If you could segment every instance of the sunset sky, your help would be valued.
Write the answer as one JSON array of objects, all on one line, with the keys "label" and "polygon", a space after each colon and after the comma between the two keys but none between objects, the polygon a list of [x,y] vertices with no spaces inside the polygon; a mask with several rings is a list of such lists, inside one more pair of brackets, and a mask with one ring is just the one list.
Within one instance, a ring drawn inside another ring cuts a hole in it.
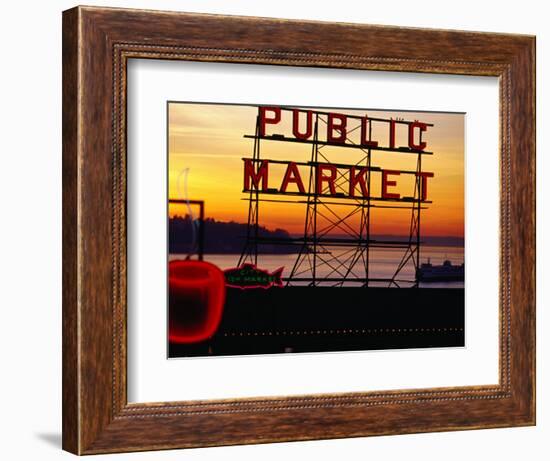
[{"label": "sunset sky", "polygon": [[[190,200],[204,200],[206,217],[224,221],[247,222],[248,208],[247,194],[242,192],[244,170],[242,157],[252,157],[254,140],[242,136],[254,134],[258,108],[254,106],[180,103],[169,103],[169,198],[187,198],[183,171],[188,170],[187,193]],[[464,237],[464,114],[336,109],[325,110],[332,112],[384,118],[397,118],[434,124],[422,135],[427,144],[426,150],[435,154],[422,156],[422,170],[435,173],[428,181],[428,199],[432,201],[422,213],[421,224],[422,235]],[[293,234],[303,233],[306,205],[302,203],[279,203],[261,202],[260,223],[270,229],[282,228]],[[404,235],[408,233],[411,214],[409,210],[373,208],[371,218],[371,234]],[[262,158],[299,161],[308,161],[311,154],[311,144],[305,144],[262,140],[261,149]],[[416,155],[372,150],[372,165],[387,169],[416,170]],[[321,150],[330,162],[355,165],[362,157],[361,151],[355,149],[327,146]],[[390,190],[405,196],[414,196],[414,175],[403,175],[390,178],[398,183]],[[268,125],[268,134],[281,134],[292,137],[292,112],[283,111],[281,123],[276,126]],[[382,146],[388,145],[388,124],[373,122],[373,137]],[[279,188],[284,172],[284,166],[269,166],[269,187]],[[372,172],[371,196],[381,196],[381,173]],[[408,137],[405,128],[398,127],[396,134],[396,146],[407,146]],[[170,215],[184,215],[188,212],[183,205],[170,206]],[[309,168],[299,167],[303,182],[307,191]],[[334,213],[349,213],[351,206],[333,206]],[[319,139],[326,139],[326,129],[320,124]],[[281,196],[285,200],[299,200],[303,198]],[[296,190],[296,185],[290,184],[288,191]],[[305,127],[305,115],[300,122]]]}]

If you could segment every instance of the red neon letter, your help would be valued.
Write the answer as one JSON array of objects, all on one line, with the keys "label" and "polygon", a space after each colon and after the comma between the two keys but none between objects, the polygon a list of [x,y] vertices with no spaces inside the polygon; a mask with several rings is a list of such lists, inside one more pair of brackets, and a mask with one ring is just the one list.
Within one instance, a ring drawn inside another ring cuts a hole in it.
[{"label": "red neon letter", "polygon": [[[344,114],[330,113],[328,115],[327,140],[328,142],[345,143],[346,137],[346,130],[347,118]],[[338,131],[340,133],[339,136],[334,136],[334,131]],[[334,123],[336,119],[339,123]]]},{"label": "red neon letter", "polygon": [[364,146],[374,148],[378,146],[378,142],[376,141],[372,141],[370,138],[367,128],[368,124],[372,123],[373,122],[369,121],[367,116],[365,116],[361,121],[361,145]]},{"label": "red neon letter", "polygon": [[[262,160],[260,166],[256,173],[254,170],[254,166],[255,162],[251,159],[244,159],[244,191],[251,191],[250,183],[252,180],[252,185],[254,190],[259,190],[266,191],[268,188],[268,160]],[[259,187],[261,182],[261,188]]]},{"label": "red neon letter", "polygon": [[382,198],[393,199],[400,199],[400,193],[392,193],[387,191],[387,188],[391,186],[396,186],[396,181],[392,181],[388,180],[388,175],[400,175],[400,171],[388,170],[382,170]]},{"label": "red neon letter", "polygon": [[[331,195],[335,195],[336,191],[334,182],[335,182],[337,172],[337,168],[333,165],[327,164],[319,164],[316,169],[316,192],[319,196],[323,194],[323,182],[326,181],[328,185]],[[331,171],[329,176],[324,175],[325,170]]]},{"label": "red neon letter", "polygon": [[[265,136],[266,124],[278,124],[281,120],[281,109],[277,107],[259,107],[259,119],[260,131],[259,136]],[[266,117],[266,111],[270,111],[274,114],[271,118]]]},{"label": "red neon letter", "polygon": [[428,178],[432,178],[434,177],[434,173],[430,172],[420,172],[415,174],[417,177],[421,177],[421,199],[422,201],[427,200],[427,180]]},{"label": "red neon letter", "polygon": [[281,185],[280,192],[285,193],[289,183],[295,183],[299,189],[300,193],[305,193],[304,187],[297,165],[293,162],[289,162]]},{"label": "red neon letter", "polygon": [[349,193],[349,197],[355,197],[355,193],[356,185],[359,183],[361,189],[362,197],[368,197],[368,191],[365,179],[366,171],[367,173],[367,168],[361,168],[356,175],[356,167],[350,168]]},{"label": "red neon letter", "polygon": [[312,133],[313,126],[312,121],[312,111],[306,111],[307,117],[307,124],[305,133],[299,133],[299,115],[301,111],[294,109],[293,112],[293,135],[298,139],[309,139]]},{"label": "red neon letter", "polygon": [[420,142],[417,145],[414,140],[414,129],[417,128],[420,130],[419,137],[419,142],[421,139],[421,133],[427,130],[427,124],[420,122],[416,121],[409,124],[408,144],[411,149],[423,151],[426,147],[426,142]]},{"label": "red neon letter", "polygon": [[390,149],[394,149],[395,147],[395,120],[391,119],[389,125],[389,147]]}]

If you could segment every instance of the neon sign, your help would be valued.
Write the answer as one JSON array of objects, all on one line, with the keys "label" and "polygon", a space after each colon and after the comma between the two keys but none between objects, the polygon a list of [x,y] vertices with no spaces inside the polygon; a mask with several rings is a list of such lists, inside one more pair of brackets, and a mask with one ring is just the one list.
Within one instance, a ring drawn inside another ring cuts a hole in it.
[{"label": "neon sign", "polygon": [[[400,175],[409,174],[418,179],[420,191],[418,200],[427,202],[429,178],[434,178],[434,173],[417,169],[413,171],[406,170],[386,169],[379,166],[325,162],[305,162],[252,158],[243,158],[244,166],[243,192],[254,191],[260,193],[283,195],[298,195],[309,196],[314,195],[341,198],[392,201],[411,201],[409,197],[402,197],[398,190],[398,180]],[[394,119],[372,118],[357,115],[278,107],[260,107],[258,113],[257,133],[253,136],[244,136],[258,140],[265,139],[383,151],[401,153],[432,155],[426,150],[427,142],[422,139],[422,135],[433,125],[416,120],[408,121]],[[292,137],[268,132],[282,124],[285,115],[291,119]],[[286,169],[281,179],[274,188],[270,173],[270,165],[281,165]],[[372,138],[372,124],[381,125],[388,132],[385,140]],[[406,146],[398,146],[396,138],[396,126],[403,126],[406,130]],[[314,189],[306,191],[303,169],[313,170]],[[320,115],[326,126],[326,135],[323,139],[318,136],[318,122]],[[374,195],[368,187],[372,180],[379,182],[379,195]],[[343,177],[347,177],[347,187],[336,187],[336,182]]]}]

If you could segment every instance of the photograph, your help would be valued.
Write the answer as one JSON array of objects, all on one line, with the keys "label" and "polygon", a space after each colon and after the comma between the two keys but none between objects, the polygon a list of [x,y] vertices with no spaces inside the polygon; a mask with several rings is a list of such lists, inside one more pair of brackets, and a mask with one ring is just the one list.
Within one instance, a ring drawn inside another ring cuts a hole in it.
[{"label": "photograph", "polygon": [[172,101],[167,102],[167,136],[168,188],[167,192],[168,276],[168,358],[217,355],[235,355],[464,346],[464,297],[465,275],[464,228],[464,157],[465,113],[362,108],[247,105]]},{"label": "photograph", "polygon": [[[10,441],[11,454],[30,449],[29,457],[50,459],[68,455],[132,454],[139,459],[181,458],[184,448],[190,456],[236,459],[359,459],[368,453],[375,458],[469,459],[490,446],[498,459],[543,459],[547,428],[537,419],[545,405],[540,358],[538,307],[544,274],[537,265],[543,228],[536,214],[545,181],[537,181],[537,112],[544,113],[544,93],[536,90],[537,73],[545,70],[544,39],[549,28],[533,2],[512,12],[477,2],[449,12],[434,2],[361,5],[349,2],[308,5],[304,2],[203,2],[176,7],[142,1],[105,6],[93,0],[90,6],[40,4],[33,15],[15,5],[36,34],[23,34],[7,79],[11,139],[5,198],[17,215],[6,218],[9,273],[21,274],[21,283],[7,283],[6,312],[18,314],[22,321],[7,321],[6,347],[23,349],[7,356],[23,378],[5,382],[22,390],[8,416],[16,425],[28,419],[18,408],[30,397],[36,410],[29,432]],[[16,21],[6,21],[7,38],[20,37]],[[38,346],[43,348],[33,367],[22,366],[21,357],[35,357]],[[28,389],[40,376],[48,376],[38,393]],[[37,74],[37,84],[29,85],[20,76]],[[49,140],[57,160],[45,151]],[[59,311],[53,317],[45,298]],[[54,208],[43,206],[50,193]],[[32,341],[22,341],[22,326]],[[31,278],[30,262],[40,275]]]}]

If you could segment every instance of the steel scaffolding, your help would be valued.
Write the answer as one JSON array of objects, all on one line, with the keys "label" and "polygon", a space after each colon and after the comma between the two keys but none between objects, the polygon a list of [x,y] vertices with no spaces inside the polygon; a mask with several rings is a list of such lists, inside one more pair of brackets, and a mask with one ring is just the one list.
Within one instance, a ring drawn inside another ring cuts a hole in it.
[{"label": "steel scaffolding", "polygon": [[[347,131],[344,144],[319,139],[319,127],[327,125],[329,112],[312,110],[314,116],[312,139],[301,139],[275,134],[271,135],[261,134],[260,125],[260,110],[256,119],[255,134],[243,136],[254,140],[252,158],[242,158],[253,162],[255,168],[267,159],[270,164],[288,164],[287,161],[263,158],[261,150],[262,143],[267,141],[311,144],[310,161],[293,163],[309,170],[305,192],[287,192],[283,194],[273,189],[261,190],[257,186],[243,191],[249,204],[246,240],[239,261],[239,266],[247,262],[257,265],[262,244],[296,246],[296,257],[290,273],[284,279],[286,285],[337,286],[350,285],[371,286],[418,287],[416,276],[420,264],[421,236],[421,212],[431,201],[425,200],[423,195],[422,157],[434,153],[405,147],[374,147],[369,143],[361,146],[348,137],[361,126],[362,116],[344,114],[358,124]],[[371,172],[381,172],[382,168],[372,163],[372,151],[385,151],[403,154],[416,155],[416,168],[412,170],[391,170],[400,174],[414,175],[414,190],[411,196],[403,196],[399,198],[373,197],[371,193]],[[303,234],[286,238],[263,237],[259,235],[260,223],[260,205],[263,201],[305,206]],[[399,209],[410,212],[409,236],[399,240],[374,238],[371,234],[372,219],[371,210],[380,208]],[[372,277],[372,248],[388,248],[404,250],[391,277]],[[365,179],[368,192],[366,197],[346,197],[347,172],[353,167],[366,168]],[[321,191],[316,190],[316,168],[322,164],[330,164],[338,168],[335,183],[336,193],[331,193],[326,185]],[[327,146],[357,150],[361,157],[355,164],[345,164],[331,161]],[[372,122],[410,125],[413,121],[368,117],[368,140],[372,141]],[[415,274],[412,278],[403,276],[403,269],[411,263]],[[345,206],[350,210],[339,214],[334,210]],[[281,111],[293,111],[293,107],[281,107]],[[423,141],[420,129],[420,139],[419,144]]]}]

